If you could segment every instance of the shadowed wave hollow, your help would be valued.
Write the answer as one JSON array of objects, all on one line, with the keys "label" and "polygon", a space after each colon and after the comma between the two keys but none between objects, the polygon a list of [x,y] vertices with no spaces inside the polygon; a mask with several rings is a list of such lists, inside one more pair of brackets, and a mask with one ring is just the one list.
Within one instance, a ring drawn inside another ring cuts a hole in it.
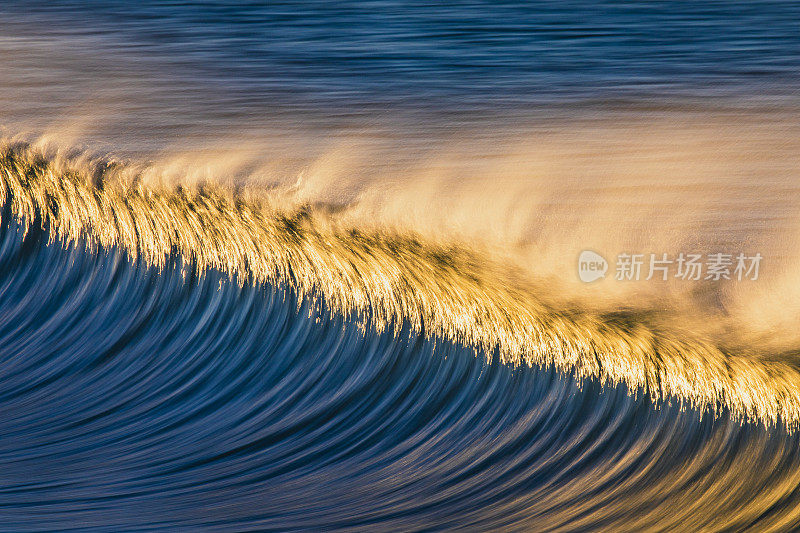
[{"label": "shadowed wave hollow", "polygon": [[551,307],[536,296],[536,289],[467,248],[426,243],[413,235],[395,231],[363,231],[337,223],[335,211],[306,205],[287,209],[265,195],[239,193],[211,184],[189,187],[146,184],[134,171],[117,165],[44,155],[24,144],[8,144],[0,154],[0,198],[5,216],[14,218],[25,227],[41,225],[49,230],[50,239],[66,244],[82,242],[90,248],[121,249],[131,259],[161,269],[179,256],[196,271],[216,270],[239,279],[291,288],[301,301],[321,301],[329,311],[377,332],[398,332],[404,327],[427,338],[438,338],[475,349],[480,354],[496,354],[501,363],[550,367],[584,378],[598,378],[602,383],[623,384],[632,392],[643,391],[656,401],[671,398],[688,407],[727,413],[733,417],[795,429],[800,421],[800,372],[788,363],[730,354],[712,343],[659,329],[632,315],[623,317]]}]

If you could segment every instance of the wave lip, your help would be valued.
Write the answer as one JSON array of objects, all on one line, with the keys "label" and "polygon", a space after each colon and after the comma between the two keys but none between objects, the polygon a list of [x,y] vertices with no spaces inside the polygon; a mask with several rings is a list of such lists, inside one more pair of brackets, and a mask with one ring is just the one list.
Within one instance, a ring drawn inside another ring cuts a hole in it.
[{"label": "wave lip", "polygon": [[662,331],[632,317],[617,321],[589,311],[575,312],[552,308],[537,298],[534,289],[489,266],[476,252],[423,242],[412,235],[361,231],[339,225],[328,211],[305,206],[294,209],[277,208],[268,197],[243,196],[213,184],[194,188],[149,186],[128,173],[96,163],[78,164],[57,156],[48,158],[24,145],[8,145],[0,155],[0,195],[4,216],[11,216],[27,227],[37,223],[49,228],[51,237],[65,244],[81,242],[91,247],[119,248],[133,258],[162,269],[176,255],[201,272],[214,268],[234,277],[294,288],[301,300],[322,301],[329,310],[380,332],[408,327],[413,331],[465,345],[485,354],[496,353],[503,363],[548,366],[586,378],[625,384],[630,391],[645,391],[657,400],[673,398],[690,407],[728,412],[731,416],[796,429],[800,420],[800,371],[781,361],[766,361],[730,353],[709,342]]}]

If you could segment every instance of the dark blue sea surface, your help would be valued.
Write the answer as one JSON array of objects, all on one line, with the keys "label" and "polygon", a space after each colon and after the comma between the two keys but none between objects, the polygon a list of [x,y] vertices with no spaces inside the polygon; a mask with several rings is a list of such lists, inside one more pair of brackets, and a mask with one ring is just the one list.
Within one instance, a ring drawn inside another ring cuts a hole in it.
[{"label": "dark blue sea surface", "polygon": [[111,249],[88,252],[80,245],[48,244],[48,232],[34,227],[26,233],[6,216],[0,234],[0,528],[4,531],[131,531],[154,530],[265,531],[581,530],[639,531],[657,525],[670,530],[745,529],[756,524],[800,524],[796,512],[800,491],[785,488],[797,485],[800,460],[799,436],[680,409],[676,404],[655,407],[645,393],[632,398],[625,388],[583,383],[553,370],[509,367],[446,341],[427,340],[404,329],[399,335],[366,333],[318,306],[300,303],[289,289],[240,283],[212,270],[199,277],[179,259],[158,271]]},{"label": "dark blue sea surface", "polygon": [[59,0],[51,2],[16,2],[2,7],[6,28],[29,37],[41,36],[101,38],[103,46],[159,61],[185,76],[225,89],[232,104],[251,106],[251,111],[276,102],[301,108],[312,106],[342,112],[350,106],[385,105],[436,110],[492,109],[498,106],[538,105],[558,101],[627,100],[651,96],[699,99],[740,96],[796,97],[800,67],[800,3],[787,1],[642,1],[632,2],[580,1],[546,2],[476,1],[437,3],[408,1],[191,2]]},{"label": "dark blue sea surface", "polygon": [[[161,269],[114,246],[99,246],[95,234],[65,245],[34,211],[30,220],[17,220],[13,194],[4,192],[0,218],[0,531],[695,531],[800,531],[800,436],[782,425],[735,419],[723,404],[700,410],[675,397],[663,402],[645,391],[546,368],[502,364],[498,353],[481,351],[402,324],[398,334],[353,320],[289,287],[240,278],[212,268],[198,273],[191,258],[172,254]],[[369,128],[387,118],[420,126],[413,142],[424,146],[443,131],[468,137],[514,127],[518,118],[559,109],[618,109],[646,119],[649,109],[773,108],[795,108],[800,82],[800,1],[505,2],[320,1],[200,2],[24,0],[0,4],[0,123],[4,135],[56,133],[90,143],[86,153],[148,152],[179,142],[184,150],[202,136],[204,142],[247,130],[251,140],[292,126],[290,146],[310,131],[324,138],[344,123]],[[740,195],[766,199],[751,225],[768,234],[770,199],[757,182]],[[775,190],[784,198],[796,192],[796,185]],[[784,221],[792,204],[773,216]],[[552,205],[565,198],[554,188]],[[405,133],[382,125],[397,139]]]}]

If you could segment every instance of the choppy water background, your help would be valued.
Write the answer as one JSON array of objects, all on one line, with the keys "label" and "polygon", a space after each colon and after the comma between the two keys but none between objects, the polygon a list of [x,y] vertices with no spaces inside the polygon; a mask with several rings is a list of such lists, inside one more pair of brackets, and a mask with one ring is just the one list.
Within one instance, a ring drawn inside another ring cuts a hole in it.
[{"label": "choppy water background", "polygon": [[[735,341],[758,353],[777,337],[794,365],[799,284],[793,266],[798,253],[797,97],[800,66],[799,5],[795,2],[470,2],[432,6],[425,2],[156,2],[22,2],[0,6],[0,124],[7,136],[28,135],[86,152],[155,160],[154,169],[175,176],[293,187],[300,200],[342,203],[404,197],[393,209],[359,212],[354,223],[383,217],[424,235],[480,235],[500,248],[535,243],[532,269],[564,276],[561,261],[586,245],[635,246],[755,247],[767,255],[767,283],[751,287],[694,287],[688,307],[711,305],[724,330],[758,330]],[[189,259],[172,258],[161,271],[116,249],[49,242],[49,228],[23,231],[6,204],[0,230],[0,530],[472,530],[595,531],[795,530],[800,527],[798,434],[693,409],[590,379],[583,382],[553,369],[502,365],[496,352],[482,353],[404,327],[399,336],[374,331],[304,301],[288,286],[237,281],[213,268],[198,277]],[[625,291],[619,299],[592,293],[610,306],[639,301]],[[736,327],[723,320],[738,311]]]},{"label": "choppy water background", "polygon": [[[444,129],[503,112],[515,118],[569,103],[615,106],[669,107],[677,102],[712,106],[797,100],[800,49],[796,28],[800,7],[794,2],[771,1],[737,2],[462,2],[434,5],[424,2],[359,1],[355,2],[106,2],[61,0],[52,2],[16,2],[3,6],[3,85],[25,96],[4,101],[7,122],[18,115],[35,122],[45,120],[47,112],[64,112],[64,105],[90,105],[93,112],[104,106],[119,119],[134,120],[136,129],[161,127],[161,137],[211,128],[273,127],[302,120],[330,126],[392,112]],[[129,130],[127,143],[142,139]]]}]

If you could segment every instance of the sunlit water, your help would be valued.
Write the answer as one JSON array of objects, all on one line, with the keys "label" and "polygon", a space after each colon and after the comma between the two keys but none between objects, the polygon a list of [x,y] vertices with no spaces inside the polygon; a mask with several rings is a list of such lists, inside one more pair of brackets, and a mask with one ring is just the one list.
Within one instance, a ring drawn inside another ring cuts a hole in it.
[{"label": "sunlit water", "polygon": [[[19,2],[0,7],[0,123],[4,138],[0,163],[0,530],[431,530],[791,530],[798,527],[800,387],[800,275],[798,88],[800,11],[794,2],[468,3],[434,7],[422,2],[171,3],[87,2]],[[637,281],[580,282],[576,257],[587,248],[612,260],[620,253],[760,253],[764,257],[759,280]]]}]

